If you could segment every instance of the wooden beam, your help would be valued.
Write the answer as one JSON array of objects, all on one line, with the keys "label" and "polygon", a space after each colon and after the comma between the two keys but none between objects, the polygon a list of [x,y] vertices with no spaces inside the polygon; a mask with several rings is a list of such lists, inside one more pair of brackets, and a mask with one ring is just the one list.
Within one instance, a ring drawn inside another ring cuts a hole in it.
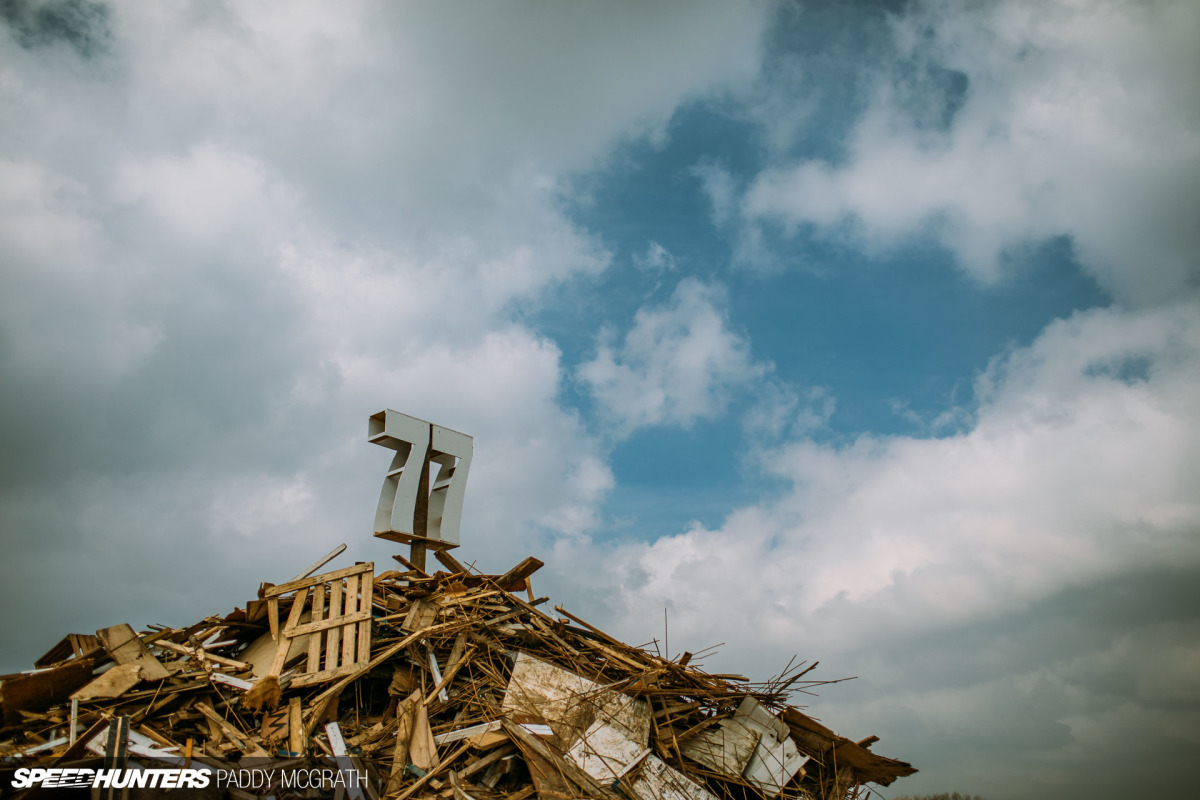
[{"label": "wooden beam", "polygon": [[346,549],[347,545],[344,542],[313,564],[306,570],[295,577],[292,581],[297,581],[302,580],[310,576],[319,569],[342,553]]},{"label": "wooden beam", "polygon": [[507,591],[519,591],[525,588],[525,580],[544,565],[542,561],[533,557],[528,557],[504,574],[495,579],[496,584],[501,588]]}]

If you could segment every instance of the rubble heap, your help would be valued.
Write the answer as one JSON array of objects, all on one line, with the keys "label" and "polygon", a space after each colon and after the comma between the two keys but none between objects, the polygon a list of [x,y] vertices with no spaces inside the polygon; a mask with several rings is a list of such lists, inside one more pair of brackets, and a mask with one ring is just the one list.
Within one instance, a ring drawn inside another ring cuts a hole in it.
[{"label": "rubble heap", "polygon": [[[789,693],[823,683],[804,679],[812,666],[796,665],[772,681],[755,685],[742,676],[705,673],[687,652],[675,659],[622,643],[560,607],[543,611],[547,598],[534,598],[529,577],[542,563],[531,557],[503,575],[475,574],[443,551],[438,554],[446,570],[429,574],[397,555],[402,568],[376,575],[371,562],[313,575],[323,562],[284,585],[264,584],[247,607],[182,628],[155,626],[141,634],[124,624],[89,635],[70,634],[36,662],[37,671],[0,678],[0,760],[8,773],[21,764],[73,765],[124,756],[143,765],[232,770],[254,764],[288,765],[328,758],[370,776],[365,784],[346,788],[353,800],[569,798],[708,800],[719,798],[846,798],[862,796],[868,783],[886,785],[915,771],[909,764],[871,753],[875,737],[851,742],[785,702]],[[278,785],[221,790],[230,796],[317,796],[313,789],[293,791]]]}]

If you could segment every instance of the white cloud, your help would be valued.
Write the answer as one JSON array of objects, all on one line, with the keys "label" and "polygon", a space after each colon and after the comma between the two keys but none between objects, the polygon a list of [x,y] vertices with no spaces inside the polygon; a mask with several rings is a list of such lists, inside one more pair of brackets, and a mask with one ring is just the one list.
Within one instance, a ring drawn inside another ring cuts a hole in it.
[{"label": "white cloud", "polygon": [[[896,53],[877,74],[873,98],[849,136],[844,162],[809,160],[775,166],[760,174],[744,198],[743,211],[751,231],[764,220],[776,220],[791,230],[802,223],[860,234],[871,249],[886,248],[912,236],[932,234],[957,254],[964,268],[985,282],[999,277],[1007,253],[1058,235],[1071,236],[1083,267],[1120,300],[1133,303],[1157,302],[1195,287],[1199,278],[1195,257],[1200,241],[1193,210],[1200,205],[1200,185],[1191,177],[1200,172],[1200,95],[1191,76],[1200,71],[1200,55],[1193,45],[1200,30],[1200,7],[1188,2],[1128,3],[1105,0],[1082,2],[996,2],[966,5],[931,0],[892,20]],[[947,127],[941,120],[959,101],[947,76],[965,75],[965,94]]]},{"label": "white cloud", "polygon": [[184,157],[155,157],[127,161],[119,167],[113,190],[113,199],[118,203],[142,204],[148,216],[169,227],[173,234],[193,243],[221,242],[236,235],[238,240],[271,238],[280,235],[279,230],[263,230],[264,226],[274,226],[287,219],[297,202],[296,193],[280,181],[268,179],[266,167],[260,162],[236,151],[225,152],[210,143],[195,144]]},{"label": "white cloud", "polygon": [[836,399],[825,387],[814,387],[802,392],[786,385],[775,382],[768,382],[758,388],[756,401],[745,413],[742,419],[743,428],[751,438],[760,441],[778,441],[782,438],[807,435],[827,427],[836,407]]},{"label": "white cloud", "polygon": [[768,366],[752,360],[748,339],[730,329],[725,315],[719,306],[723,299],[719,290],[688,277],[679,283],[667,305],[639,310],[630,329],[619,346],[614,344],[611,330],[601,341],[595,358],[579,367],[578,374],[624,436],[641,427],[669,424],[688,426],[702,419],[711,419],[725,409],[733,392],[741,385],[759,379],[769,371]]},{"label": "white cloud", "polygon": [[692,168],[692,173],[700,180],[702,190],[708,199],[711,207],[710,219],[715,226],[723,226],[730,220],[737,206],[737,186],[732,175],[726,167],[715,161],[710,159],[701,161]]},{"label": "white cloud", "polygon": [[633,259],[635,266],[642,270],[656,274],[676,270],[676,264],[675,257],[657,241],[651,240],[643,254],[635,255]]}]

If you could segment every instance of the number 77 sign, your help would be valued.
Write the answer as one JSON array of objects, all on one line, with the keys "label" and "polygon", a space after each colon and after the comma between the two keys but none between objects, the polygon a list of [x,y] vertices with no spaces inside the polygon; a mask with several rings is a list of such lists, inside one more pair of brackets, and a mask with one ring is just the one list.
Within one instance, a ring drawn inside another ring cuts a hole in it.
[{"label": "number 77 sign", "polygon": [[[374,533],[376,537],[402,542],[425,543],[440,549],[458,547],[464,494],[473,451],[473,437],[388,409],[370,416],[368,441],[396,451],[384,481],[375,518]],[[431,474],[432,465],[437,465],[436,474]]]}]

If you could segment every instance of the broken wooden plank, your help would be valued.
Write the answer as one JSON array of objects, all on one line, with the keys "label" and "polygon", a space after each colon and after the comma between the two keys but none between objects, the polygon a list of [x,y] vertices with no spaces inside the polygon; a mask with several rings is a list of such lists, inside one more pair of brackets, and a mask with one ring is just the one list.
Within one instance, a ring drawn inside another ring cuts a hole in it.
[{"label": "broken wooden plank", "polygon": [[523,751],[533,752],[551,763],[569,780],[588,793],[588,796],[598,798],[616,798],[615,793],[603,786],[590,775],[564,756],[563,752],[558,752],[549,744],[523,729],[521,725],[507,719],[502,719],[502,726],[506,732]]},{"label": "broken wooden plank", "polygon": [[439,745],[445,744],[474,737],[484,733],[500,730],[501,726],[499,719],[458,729],[434,736],[434,742]]},{"label": "broken wooden plank", "polygon": [[289,583],[301,581],[307,578],[345,551],[347,545],[343,543],[336,547],[309,567],[304,571],[293,578]]},{"label": "broken wooden plank", "polygon": [[256,744],[245,734],[222,717],[210,706],[204,702],[197,702],[194,707],[220,730],[223,735],[249,756],[262,757],[269,757],[269,754]]},{"label": "broken wooden plank", "polygon": [[[203,651],[203,659],[240,671],[250,670],[253,668],[251,664],[241,661]],[[155,641],[155,646],[188,656],[199,657],[196,648],[163,640]]]},{"label": "broken wooden plank", "polygon": [[528,557],[517,565],[499,577],[495,579],[495,583],[502,589],[509,591],[519,591],[525,588],[525,582],[528,577],[544,566],[544,562],[534,557]]},{"label": "broken wooden plank", "polygon": [[97,630],[97,635],[109,654],[117,664],[128,664],[135,663],[142,666],[142,679],[149,681],[165,680],[170,677],[170,673],[150,652],[141,639],[128,623]]},{"label": "broken wooden plank", "polygon": [[293,697],[289,699],[288,712],[288,743],[289,753],[294,756],[301,756],[306,751],[305,730],[302,717],[302,702],[300,697]]},{"label": "broken wooden plank", "polygon": [[409,762],[409,750],[415,728],[415,722],[417,706],[421,704],[421,693],[419,689],[413,691],[405,700],[401,701],[396,711],[397,722],[396,739],[392,754],[392,764],[386,793],[391,793],[399,786],[401,774]]},{"label": "broken wooden plank", "polygon": [[435,558],[450,570],[453,574],[462,573],[467,573],[468,569],[454,558],[447,550],[439,548],[434,550],[434,554]]},{"label": "broken wooden plank", "polygon": [[0,704],[3,708],[3,722],[4,726],[15,725],[22,723],[21,711],[41,710],[65,701],[71,693],[92,681],[93,665],[92,659],[82,659],[30,674],[20,674],[6,677],[0,684]]},{"label": "broken wooden plank", "polygon": [[464,744],[439,762],[421,776],[412,784],[396,795],[388,794],[388,800],[404,800],[422,788],[465,752],[470,745]]},{"label": "broken wooden plank", "polygon": [[481,757],[464,768],[458,773],[460,778],[465,779],[489,767],[493,764],[511,754],[515,752],[515,746],[510,743],[502,747],[497,748],[485,756]]},{"label": "broken wooden plank", "polygon": [[265,742],[279,742],[285,740],[289,735],[290,705],[286,707],[281,707],[272,712],[263,713],[260,734]]},{"label": "broken wooden plank", "polygon": [[423,770],[430,770],[438,761],[437,743],[432,734],[428,718],[428,711],[425,703],[420,703],[414,712],[411,736],[408,747],[408,759],[410,763]]},{"label": "broken wooden plank", "polygon": [[254,688],[255,683],[237,677],[214,671],[209,675],[213,683],[217,683],[231,687],[240,691],[248,691]]},{"label": "broken wooden plank", "polygon": [[834,732],[797,709],[789,707],[782,710],[781,719],[788,725],[794,739],[805,753],[832,763],[835,757],[838,764],[852,770],[857,783],[871,782],[886,786],[892,783],[898,778],[913,774],[917,771],[911,764],[879,755]]},{"label": "broken wooden plank", "polygon": [[102,647],[97,637],[89,634],[79,634],[71,633],[64,637],[44,654],[33,662],[35,667],[42,668],[54,666],[69,659],[87,657]]},{"label": "broken wooden plank", "polygon": [[436,603],[425,599],[418,599],[411,604],[403,622],[401,626],[404,630],[414,631],[429,627],[435,622],[441,610],[440,606]]},{"label": "broken wooden plank", "polygon": [[141,681],[142,665],[137,663],[115,665],[71,695],[72,702],[119,697]]}]

